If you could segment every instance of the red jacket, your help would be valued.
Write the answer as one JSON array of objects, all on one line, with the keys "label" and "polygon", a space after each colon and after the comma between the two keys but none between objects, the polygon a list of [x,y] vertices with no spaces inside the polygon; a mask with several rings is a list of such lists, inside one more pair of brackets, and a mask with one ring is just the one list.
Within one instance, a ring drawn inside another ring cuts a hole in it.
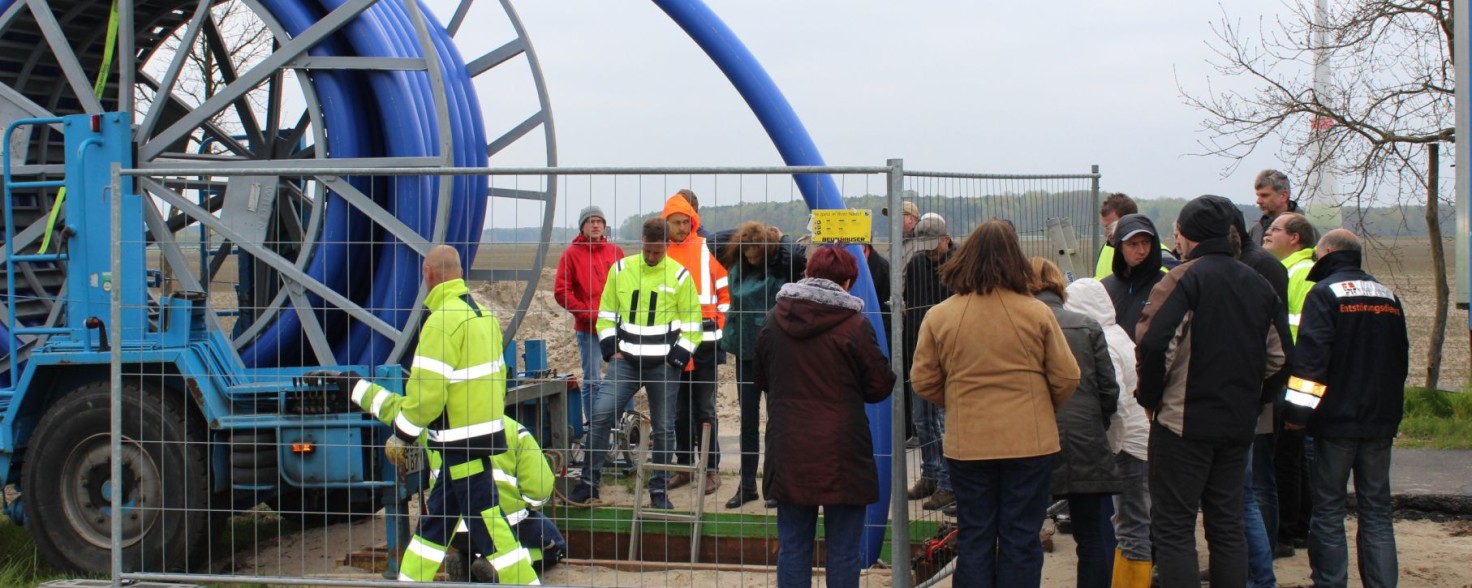
[{"label": "red jacket", "polygon": [[555,278],[554,297],[558,304],[572,313],[575,320],[575,329],[581,332],[594,333],[600,298],[609,274],[610,267],[625,255],[620,247],[604,238],[595,242],[579,234],[561,256]]}]

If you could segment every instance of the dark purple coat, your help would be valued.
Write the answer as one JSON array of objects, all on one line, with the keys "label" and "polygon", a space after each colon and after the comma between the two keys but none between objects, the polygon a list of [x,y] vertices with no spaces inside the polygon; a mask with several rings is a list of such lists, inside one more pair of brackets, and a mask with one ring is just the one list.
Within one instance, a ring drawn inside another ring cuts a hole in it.
[{"label": "dark purple coat", "polygon": [[767,394],[768,417],[763,485],[764,497],[796,505],[866,505],[878,500],[878,477],[865,405],[888,398],[896,378],[869,322],[860,314],[863,302],[829,280],[807,279],[784,286],[756,342],[754,384]]}]

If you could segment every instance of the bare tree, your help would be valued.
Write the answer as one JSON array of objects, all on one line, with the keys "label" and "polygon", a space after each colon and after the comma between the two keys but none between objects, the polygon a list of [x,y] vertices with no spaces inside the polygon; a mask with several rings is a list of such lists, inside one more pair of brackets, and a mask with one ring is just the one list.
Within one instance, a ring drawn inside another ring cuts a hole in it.
[{"label": "bare tree", "polygon": [[[1339,189],[1299,195],[1320,204],[1348,206],[1363,210],[1375,205],[1425,205],[1430,254],[1435,266],[1436,317],[1428,353],[1427,387],[1437,387],[1449,296],[1444,261],[1444,245],[1438,225],[1442,192],[1426,146],[1454,143],[1453,0],[1349,0],[1331,8],[1322,0],[1317,8],[1309,1],[1297,0],[1283,17],[1259,20],[1254,28],[1226,16],[1212,27],[1216,38],[1209,43],[1216,55],[1210,62],[1220,75],[1250,79],[1251,90],[1214,91],[1209,82],[1204,92],[1181,91],[1187,103],[1205,112],[1206,153],[1231,158],[1230,170],[1261,145],[1280,141],[1283,159],[1298,178],[1339,177]],[[1313,76],[1314,68],[1332,70],[1332,79]]]}]

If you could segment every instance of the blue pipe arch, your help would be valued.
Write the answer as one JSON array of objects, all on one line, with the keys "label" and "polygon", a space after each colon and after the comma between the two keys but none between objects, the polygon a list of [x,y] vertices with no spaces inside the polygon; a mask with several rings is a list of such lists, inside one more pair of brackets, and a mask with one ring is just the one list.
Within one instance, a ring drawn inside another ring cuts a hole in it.
[{"label": "blue pipe arch", "polygon": [[[700,46],[730,81],[755,114],[787,166],[821,166],[825,163],[814,142],[788,101],[755,57],[724,22],[700,0],[652,0]],[[891,414],[892,398],[866,407],[880,480],[888,480],[892,465]],[[877,561],[889,524],[889,504],[890,484],[881,481],[879,488],[880,500],[867,507],[861,550],[865,563]],[[846,209],[836,183],[828,174],[803,174],[793,177],[809,209]],[[858,279],[851,292],[865,301],[865,308],[880,308],[867,264],[860,263]],[[879,336],[881,348],[888,354],[887,335],[879,313],[865,313]],[[849,246],[858,259],[863,259],[862,251],[856,246]]]}]

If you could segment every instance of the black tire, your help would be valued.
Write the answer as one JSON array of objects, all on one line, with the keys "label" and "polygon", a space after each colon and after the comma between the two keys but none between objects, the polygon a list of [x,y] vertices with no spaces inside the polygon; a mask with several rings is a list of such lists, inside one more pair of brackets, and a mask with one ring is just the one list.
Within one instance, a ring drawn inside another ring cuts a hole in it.
[{"label": "black tire", "polygon": [[[208,433],[203,424],[187,416],[179,399],[169,399],[157,391],[134,384],[123,385],[123,415],[124,503],[128,504],[123,533],[123,565],[125,570],[170,572],[185,571],[207,562],[211,502]],[[99,382],[86,385],[63,397],[46,411],[29,442],[23,473],[22,488],[27,524],[40,554],[58,570],[88,574],[106,574],[110,569],[110,429],[109,383]]]}]

